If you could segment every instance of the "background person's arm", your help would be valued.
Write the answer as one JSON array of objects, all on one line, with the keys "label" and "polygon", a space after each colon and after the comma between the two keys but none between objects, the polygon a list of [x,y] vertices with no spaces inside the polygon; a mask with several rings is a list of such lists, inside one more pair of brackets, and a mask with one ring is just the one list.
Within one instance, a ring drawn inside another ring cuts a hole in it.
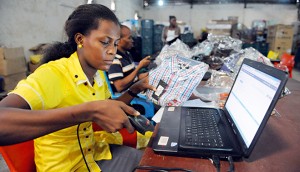
[{"label": "background person's arm", "polygon": [[144,67],[148,66],[150,62],[150,56],[148,56],[146,57],[140,61],[140,62],[136,68],[135,68],[133,72],[132,72],[127,76],[121,79],[120,79],[113,81],[114,85],[118,92],[121,92],[126,89],[130,87],[132,84],[135,78],[138,74],[140,69],[142,69]]},{"label": "background person's arm", "polygon": [[179,26],[177,26],[178,37],[179,35],[180,37],[181,31],[181,30]]},{"label": "background person's arm", "polygon": [[164,43],[168,42],[166,40],[167,36],[167,32],[168,28],[169,27],[165,26],[162,33],[162,39],[163,43]]},{"label": "background person's arm", "polygon": [[[157,89],[151,85],[149,85],[149,78],[148,76],[146,77],[141,80],[140,80],[131,86],[129,89],[132,93],[137,94],[147,89],[149,89],[154,91]],[[118,99],[118,100],[123,102],[127,104],[131,103],[130,102],[134,97],[129,94],[127,89],[127,91],[122,94]]]}]

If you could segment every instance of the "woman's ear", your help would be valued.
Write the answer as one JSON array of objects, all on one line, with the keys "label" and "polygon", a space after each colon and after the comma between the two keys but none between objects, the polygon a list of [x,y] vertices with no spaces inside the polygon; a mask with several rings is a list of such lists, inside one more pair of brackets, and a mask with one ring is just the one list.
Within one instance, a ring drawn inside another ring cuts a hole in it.
[{"label": "woman's ear", "polygon": [[84,35],[83,35],[80,33],[76,33],[74,37],[75,41],[77,45],[83,45]]}]

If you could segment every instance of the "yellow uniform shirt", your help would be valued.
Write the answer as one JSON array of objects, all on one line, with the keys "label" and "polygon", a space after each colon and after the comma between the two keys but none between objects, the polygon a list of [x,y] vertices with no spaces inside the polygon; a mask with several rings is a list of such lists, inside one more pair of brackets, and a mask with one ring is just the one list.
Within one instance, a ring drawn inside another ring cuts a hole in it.
[{"label": "yellow uniform shirt", "polygon": [[[10,93],[18,94],[28,102],[32,110],[52,109],[66,107],[75,105],[90,101],[99,100],[104,100],[109,98],[110,94],[105,80],[103,71],[98,71],[94,77],[95,84],[93,86],[88,82],[87,78],[82,69],[78,59],[77,53],[76,52],[68,58],[64,58],[45,64],[39,68],[25,80],[20,81],[15,89]],[[35,140],[35,161],[38,171],[69,171],[87,171],[80,151],[80,149],[77,138],[77,125],[60,130],[36,139]],[[103,159],[112,159],[108,144],[109,143],[122,144],[122,139],[119,133],[113,135],[105,132],[98,132],[94,135],[90,121],[80,125],[79,132],[82,148],[91,171],[101,171],[95,161]]]}]

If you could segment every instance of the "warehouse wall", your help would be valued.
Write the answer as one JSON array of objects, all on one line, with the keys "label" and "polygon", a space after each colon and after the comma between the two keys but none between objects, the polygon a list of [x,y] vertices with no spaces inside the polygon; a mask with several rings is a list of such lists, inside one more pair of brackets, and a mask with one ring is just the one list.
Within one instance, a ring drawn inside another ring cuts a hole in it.
[{"label": "warehouse wall", "polygon": [[[74,0],[70,1],[58,0],[45,1],[33,0],[26,0],[22,1],[16,0],[0,0],[0,18],[1,22],[0,27],[0,45],[11,47],[23,46],[25,50],[25,54],[28,59],[30,53],[28,49],[40,43],[47,43],[55,41],[64,41],[65,39],[63,28],[64,23],[68,16],[76,6],[87,2],[87,0]],[[143,10],[141,0],[116,0],[116,14],[119,18],[122,21],[133,18],[135,11],[139,12],[143,19],[153,19],[157,22],[168,22],[168,16],[173,15],[177,16],[178,20],[181,20],[192,26],[195,36],[199,35],[201,28],[205,27],[208,20],[215,19],[227,19],[227,16],[239,16],[239,22],[244,24],[250,28],[253,20],[260,19],[272,20],[275,23],[291,24],[293,22],[297,20],[297,10],[295,5],[275,5],[253,4],[248,4],[245,10],[243,4],[230,4],[200,5],[194,5],[192,10],[189,5],[180,6],[152,7]],[[110,7],[110,0],[95,0],[93,1]]]},{"label": "warehouse wall", "polygon": [[[76,7],[87,2],[87,0],[74,0],[70,1],[56,0],[43,1],[37,0],[0,0],[0,46],[14,47],[23,46],[25,50],[25,54],[28,59],[30,53],[28,49],[40,43],[50,43],[54,41],[63,41],[66,39],[63,30],[64,22],[74,9]],[[135,10],[136,11],[142,12],[142,2],[139,0],[116,0],[116,15],[119,17],[120,21],[133,18]],[[102,4],[110,8],[110,0],[94,0],[94,2]]]},{"label": "warehouse wall", "polygon": [[288,5],[260,4],[247,4],[247,8],[244,8],[244,4],[215,4],[213,5],[193,5],[192,10],[190,5],[174,6],[164,6],[160,7],[158,6],[148,7],[144,10],[143,17],[145,19],[153,19],[157,22],[168,22],[168,16],[173,15],[177,16],[177,20],[179,20],[191,25],[195,36],[199,35],[201,28],[205,28],[206,24],[209,20],[215,19],[217,20],[222,19],[226,20],[228,16],[239,16],[239,22],[245,25],[249,28],[251,28],[252,22],[254,20],[263,20],[261,19],[269,20],[275,24],[279,23],[284,24],[291,24],[297,20],[297,10],[296,5]]}]

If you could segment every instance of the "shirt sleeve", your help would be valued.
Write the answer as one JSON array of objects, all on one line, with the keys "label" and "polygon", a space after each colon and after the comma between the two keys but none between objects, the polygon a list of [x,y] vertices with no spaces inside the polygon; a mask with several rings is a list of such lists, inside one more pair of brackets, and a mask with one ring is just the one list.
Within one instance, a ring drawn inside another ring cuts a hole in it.
[{"label": "shirt sleeve", "polygon": [[14,90],[8,94],[16,94],[20,96],[28,103],[32,110],[50,109],[58,106],[58,104],[62,101],[64,93],[65,84],[63,83],[64,81],[62,74],[59,72],[47,67],[42,67],[37,70],[26,79],[19,82]]},{"label": "shirt sleeve", "polygon": [[119,79],[122,79],[124,76],[122,69],[122,65],[120,60],[116,58],[115,58],[111,66],[110,65],[110,69],[108,71],[108,77],[110,81],[115,81]]}]

